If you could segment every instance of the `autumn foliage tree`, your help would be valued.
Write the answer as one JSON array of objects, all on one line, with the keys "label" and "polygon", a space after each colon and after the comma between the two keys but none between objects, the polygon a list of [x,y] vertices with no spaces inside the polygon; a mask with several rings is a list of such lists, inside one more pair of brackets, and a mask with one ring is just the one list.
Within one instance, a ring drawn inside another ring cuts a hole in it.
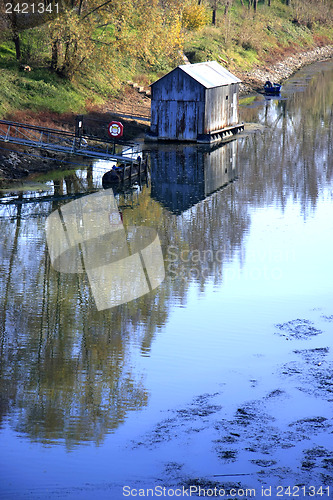
[{"label": "autumn foliage tree", "polygon": [[182,23],[185,28],[191,30],[197,30],[201,28],[207,24],[208,20],[208,13],[206,7],[201,2],[199,5],[197,1],[192,1],[184,6],[182,13]]},{"label": "autumn foliage tree", "polygon": [[161,57],[170,57],[182,48],[183,40],[181,20],[181,15],[178,8],[172,3],[166,3],[163,10],[158,0],[93,1],[73,0],[62,15],[50,23],[49,27],[51,50],[51,68],[64,77],[70,79],[80,70],[87,67],[92,60],[104,59],[104,64],[121,54],[136,58],[151,66],[155,65]]},{"label": "autumn foliage tree", "polygon": [[0,28],[3,33],[7,33],[14,43],[17,61],[21,59],[21,40],[20,35],[23,31],[40,26],[44,24],[51,19],[55,18],[61,10],[58,2],[55,6],[55,0],[46,0],[43,2],[37,3],[31,0],[23,2],[16,0],[9,2],[6,0],[0,0],[0,19],[1,21]]}]

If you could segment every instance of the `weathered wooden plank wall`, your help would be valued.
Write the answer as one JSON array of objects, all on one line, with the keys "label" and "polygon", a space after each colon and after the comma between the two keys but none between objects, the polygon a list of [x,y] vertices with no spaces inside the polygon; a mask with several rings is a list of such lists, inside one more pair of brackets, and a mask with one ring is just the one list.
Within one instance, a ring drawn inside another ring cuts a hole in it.
[{"label": "weathered wooden plank wall", "polygon": [[238,100],[239,80],[231,75],[227,84],[221,84],[226,80],[216,70],[216,62],[211,76],[213,83],[205,79],[204,71],[210,63],[197,67],[195,74],[191,76],[181,67],[175,69],[152,85],[151,118],[151,133],[159,139],[166,140],[195,141],[204,135],[209,135],[238,123]]}]

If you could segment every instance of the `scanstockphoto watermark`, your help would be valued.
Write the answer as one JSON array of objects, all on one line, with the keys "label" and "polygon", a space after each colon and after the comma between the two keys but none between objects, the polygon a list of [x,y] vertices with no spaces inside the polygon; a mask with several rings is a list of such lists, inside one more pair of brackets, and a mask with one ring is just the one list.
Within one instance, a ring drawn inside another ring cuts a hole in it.
[{"label": "scanstockphoto watermark", "polygon": [[153,488],[134,488],[127,485],[123,487],[122,492],[124,497],[162,497],[166,498],[177,497],[185,498],[195,496],[195,497],[232,499],[235,498],[239,499],[261,498],[288,498],[292,497],[303,498],[329,498],[333,489],[329,486],[319,485],[315,486],[311,485],[307,486],[290,485],[262,486],[258,488],[250,488],[234,487],[227,489],[220,487],[206,488],[194,485],[170,488],[158,485]]},{"label": "scanstockphoto watermark", "polygon": [[229,262],[232,258],[231,248],[225,245],[216,250],[210,249],[181,249],[174,245],[169,245],[166,250],[165,254],[166,266],[166,275],[173,279],[180,279],[186,281],[193,279],[205,279],[212,275],[218,278],[222,278],[222,273],[224,281],[240,279],[242,277],[255,281],[263,280],[272,281],[282,279],[282,267],[285,262],[296,262],[296,256],[294,250],[265,249],[261,249],[257,251],[251,251],[246,254],[246,268],[234,266],[223,266],[224,262]]},{"label": "scanstockphoto watermark", "polygon": [[164,281],[165,273],[162,250],[157,232],[152,227],[136,226],[124,227],[112,189],[108,189],[80,198],[65,205],[56,210],[49,215],[46,222],[46,236],[50,258],[53,268],[61,273],[86,273],[89,281],[91,291],[98,310],[105,310],[125,303],[149,293],[160,285]]},{"label": "scanstockphoto watermark", "polygon": [[252,498],[256,497],[256,489],[242,488],[232,488],[227,490],[219,487],[209,488],[204,488],[196,485],[192,485],[187,487],[184,486],[176,488],[170,488],[159,485],[152,488],[134,488],[126,484],[123,488],[122,493],[124,497],[160,497],[169,498],[174,497],[182,498],[193,497],[191,496],[210,498],[216,497],[225,498]]}]

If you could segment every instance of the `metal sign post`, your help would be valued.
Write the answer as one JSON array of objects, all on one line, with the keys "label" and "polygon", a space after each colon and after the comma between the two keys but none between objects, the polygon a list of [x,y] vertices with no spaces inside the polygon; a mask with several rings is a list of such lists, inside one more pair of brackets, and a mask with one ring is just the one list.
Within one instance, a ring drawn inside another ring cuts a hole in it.
[{"label": "metal sign post", "polygon": [[76,115],[75,130],[75,137],[79,140],[75,140],[74,143],[74,150],[76,147],[80,148],[81,146],[81,142],[83,134],[83,115],[78,115],[77,117]]},{"label": "metal sign post", "polygon": [[121,122],[117,121],[111,121],[108,126],[108,133],[110,137],[114,139],[114,147],[113,152],[115,155],[115,147],[116,143],[115,140],[123,135],[123,125]]}]

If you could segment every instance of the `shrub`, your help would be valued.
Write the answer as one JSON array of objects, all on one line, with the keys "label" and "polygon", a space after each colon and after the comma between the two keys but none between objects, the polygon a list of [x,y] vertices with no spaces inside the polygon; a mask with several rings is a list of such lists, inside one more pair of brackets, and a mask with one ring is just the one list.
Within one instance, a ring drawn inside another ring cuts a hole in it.
[{"label": "shrub", "polygon": [[184,7],[182,14],[182,23],[183,27],[189,30],[195,31],[200,29],[208,23],[209,17],[206,7],[203,4],[199,5],[195,2],[191,2]]}]

